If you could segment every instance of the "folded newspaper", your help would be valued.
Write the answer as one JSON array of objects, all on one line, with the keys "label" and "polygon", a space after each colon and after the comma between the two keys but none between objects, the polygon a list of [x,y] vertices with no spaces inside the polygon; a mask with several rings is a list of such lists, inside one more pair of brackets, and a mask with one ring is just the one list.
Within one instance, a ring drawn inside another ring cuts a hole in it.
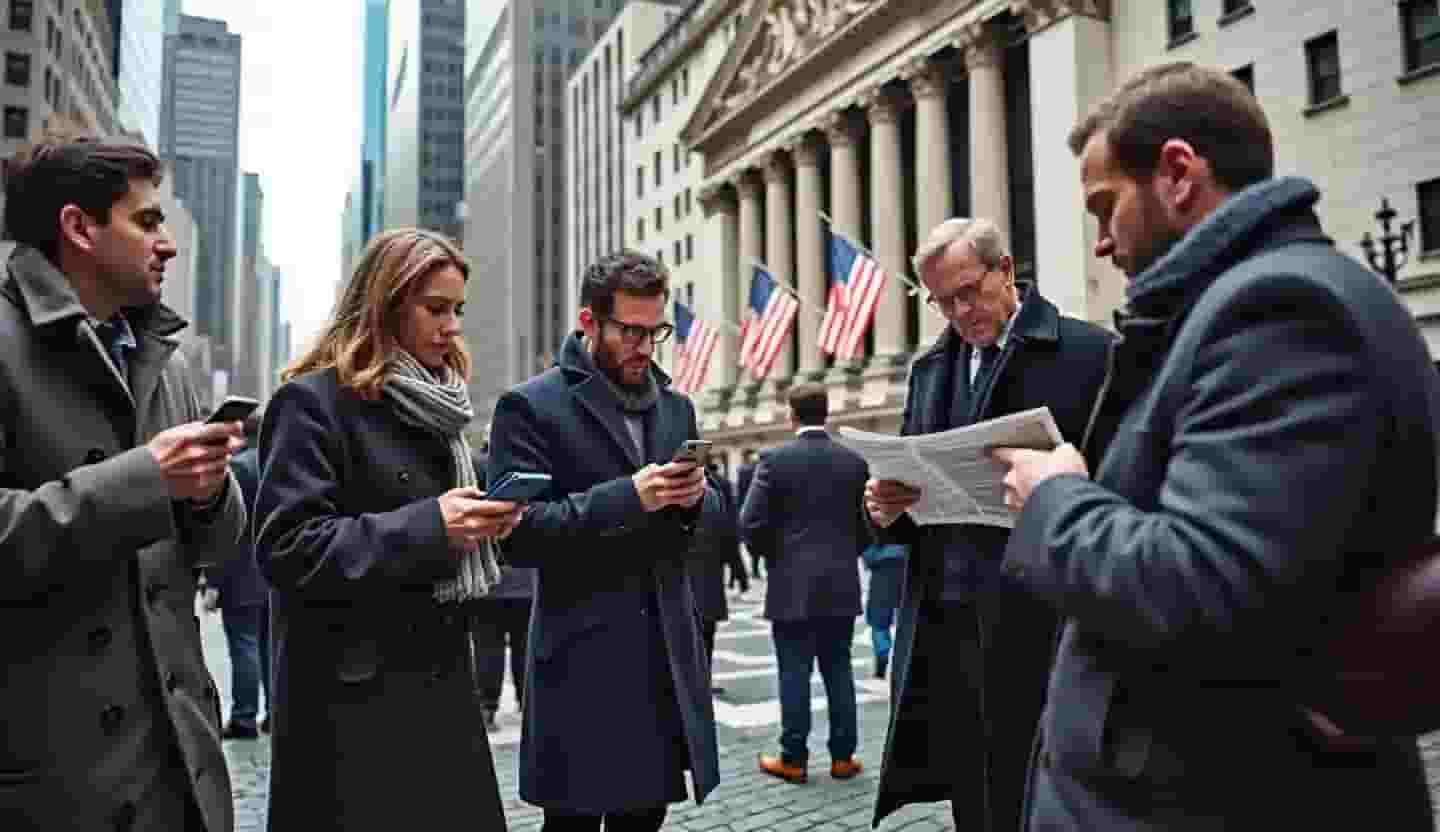
[{"label": "folded newspaper", "polygon": [[1003,478],[1008,469],[988,458],[987,451],[998,446],[1050,450],[1064,442],[1048,407],[1040,407],[937,433],[899,437],[840,427],[837,440],[866,458],[871,478],[901,481],[922,491],[921,499],[909,511],[916,524],[982,524],[1014,528],[1014,517],[1005,504]]}]

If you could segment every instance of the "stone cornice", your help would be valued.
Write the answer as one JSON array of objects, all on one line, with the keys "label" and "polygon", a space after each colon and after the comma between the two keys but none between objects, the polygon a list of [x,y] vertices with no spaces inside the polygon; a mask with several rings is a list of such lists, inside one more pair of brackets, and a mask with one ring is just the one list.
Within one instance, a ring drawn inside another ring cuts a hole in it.
[{"label": "stone cornice", "polygon": [[1042,31],[1055,23],[1074,15],[1081,15],[1108,22],[1111,16],[1111,0],[1011,0],[1010,7],[1012,12],[1023,20],[1027,33],[1032,34]]},{"label": "stone cornice", "polygon": [[883,87],[873,87],[860,93],[857,97],[857,104],[866,112],[867,116],[872,124],[890,124],[897,123],[904,105],[899,96]]},{"label": "stone cornice", "polygon": [[785,150],[790,151],[795,167],[813,167],[819,164],[819,149],[817,144],[810,139],[810,131],[807,130],[799,133],[786,140],[784,144]]},{"label": "stone cornice", "polygon": [[769,152],[763,158],[761,168],[766,184],[787,183],[789,174],[788,151],[777,149]]},{"label": "stone cornice", "polygon": [[944,69],[926,56],[912,61],[904,66],[898,76],[909,83],[911,91],[916,99],[926,99],[939,96],[945,89],[946,79]]},{"label": "stone cornice", "polygon": [[843,108],[824,115],[820,120],[818,126],[824,133],[828,142],[832,145],[854,146],[858,137],[858,130],[848,108]]}]

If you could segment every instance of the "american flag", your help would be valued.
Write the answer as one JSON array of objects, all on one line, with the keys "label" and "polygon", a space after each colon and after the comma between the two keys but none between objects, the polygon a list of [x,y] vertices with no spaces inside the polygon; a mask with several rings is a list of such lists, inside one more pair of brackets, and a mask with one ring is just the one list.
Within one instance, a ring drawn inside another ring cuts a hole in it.
[{"label": "american flag", "polygon": [[719,330],[715,325],[694,316],[689,308],[677,300],[675,304],[676,338],[677,343],[674,373],[674,388],[679,392],[689,394],[700,390],[705,383],[711,358],[719,340]]},{"label": "american flag", "polygon": [[835,355],[837,359],[848,361],[856,354],[871,323],[880,297],[888,279],[882,267],[843,236],[832,232],[829,236],[829,256],[834,280],[831,285],[825,315],[822,321],[819,338],[820,346],[825,353]]},{"label": "american flag", "polygon": [[798,311],[798,299],[780,286],[762,266],[756,265],[752,276],[747,317],[742,333],[741,364],[751,370],[757,378],[765,378],[788,337]]}]

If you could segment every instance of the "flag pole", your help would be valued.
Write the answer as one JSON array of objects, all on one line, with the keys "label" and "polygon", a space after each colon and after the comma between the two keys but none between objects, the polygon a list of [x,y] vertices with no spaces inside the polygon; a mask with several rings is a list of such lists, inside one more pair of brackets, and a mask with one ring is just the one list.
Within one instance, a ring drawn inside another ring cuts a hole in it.
[{"label": "flag pole", "polygon": [[[831,226],[831,234],[838,234],[873,260],[879,261],[876,256],[857,241],[834,229],[835,224],[832,218],[823,211],[818,211],[820,216],[824,222]],[[907,294],[912,297],[920,294],[924,289],[904,274],[897,274],[896,278],[910,290]]]}]

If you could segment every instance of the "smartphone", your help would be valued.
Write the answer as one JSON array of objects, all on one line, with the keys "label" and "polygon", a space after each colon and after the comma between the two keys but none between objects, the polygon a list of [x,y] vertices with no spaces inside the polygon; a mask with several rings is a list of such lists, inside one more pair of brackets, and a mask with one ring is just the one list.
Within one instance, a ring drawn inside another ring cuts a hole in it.
[{"label": "smartphone", "polygon": [[672,459],[672,463],[679,463],[692,462],[702,467],[707,464],[710,451],[713,443],[706,440],[686,440],[676,452]]},{"label": "smartphone", "polygon": [[242,421],[259,407],[259,402],[252,398],[241,396],[227,396],[206,421],[211,424],[237,422]]},{"label": "smartphone", "polygon": [[520,503],[532,501],[546,491],[552,483],[552,478],[548,474],[528,472],[508,472],[499,478],[493,486],[486,490],[485,499]]}]

